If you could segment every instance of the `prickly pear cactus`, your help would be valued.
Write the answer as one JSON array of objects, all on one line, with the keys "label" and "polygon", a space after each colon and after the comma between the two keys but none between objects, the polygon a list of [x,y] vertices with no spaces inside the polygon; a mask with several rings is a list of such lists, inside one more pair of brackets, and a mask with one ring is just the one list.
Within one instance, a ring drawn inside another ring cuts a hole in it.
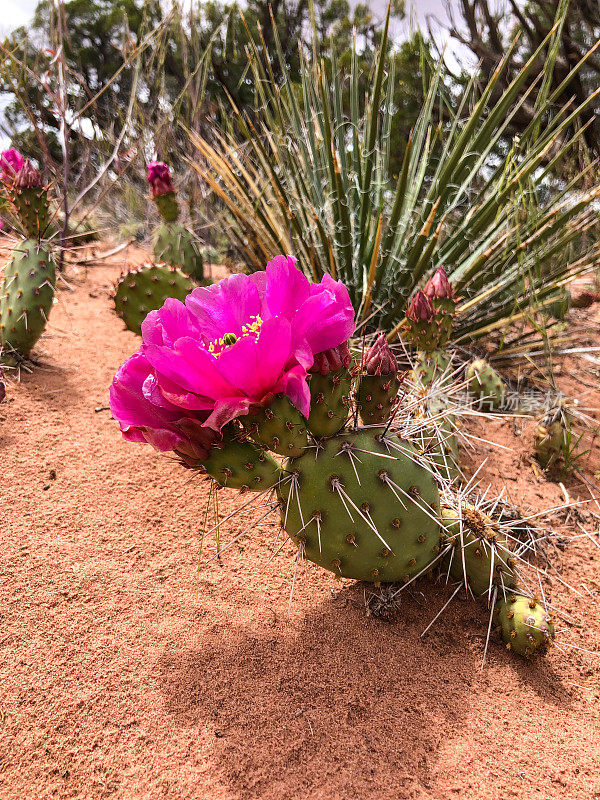
[{"label": "prickly pear cactus", "polygon": [[534,446],[536,457],[543,469],[548,471],[562,467],[568,454],[568,449],[572,426],[572,414],[560,403],[556,408],[547,413],[537,424],[534,433]]},{"label": "prickly pear cactus", "polygon": [[418,351],[413,367],[412,374],[413,381],[417,386],[428,387],[435,381],[443,377],[448,375],[449,368],[451,363],[451,355],[443,350],[435,350],[431,351]]},{"label": "prickly pear cactus", "polygon": [[349,369],[352,359],[347,342],[338,347],[316,354],[314,363],[309,374],[309,385],[311,396],[311,408],[308,420],[308,427],[312,435],[318,439],[334,435],[343,428],[348,418],[350,401],[351,377]]},{"label": "prickly pear cactus", "polygon": [[181,271],[163,264],[156,265],[150,264],[131,270],[124,274],[116,284],[113,297],[117,315],[122,318],[129,330],[140,335],[142,322],[150,311],[161,308],[167,298],[175,298],[182,301],[196,287]]},{"label": "prickly pear cactus", "polygon": [[397,361],[384,335],[380,335],[364,356],[362,366],[362,373],[358,381],[357,394],[357,402],[364,425],[380,425],[387,422],[392,414],[400,385]]},{"label": "prickly pear cactus", "polygon": [[5,267],[4,276],[0,290],[0,351],[4,360],[12,360],[15,353],[22,357],[28,356],[44,330],[53,303],[55,283],[55,264],[49,253],[35,240],[27,239],[17,245]]},{"label": "prickly pear cactus", "polygon": [[282,473],[279,465],[273,457],[263,449],[258,447],[251,442],[230,438],[212,447],[209,458],[203,463],[204,470],[222,486],[244,490],[262,491],[274,486],[279,482]]},{"label": "prickly pear cactus", "polygon": [[502,598],[498,602],[495,609],[495,618],[507,648],[528,659],[535,654],[544,654],[555,638],[555,632],[552,617],[536,598],[529,598],[515,594],[510,594],[506,599]]},{"label": "prickly pear cactus", "polygon": [[339,434],[327,440],[317,450],[309,449],[301,457],[287,461],[285,469],[293,478],[278,490],[282,523],[288,534],[309,560],[343,577],[376,582],[405,582],[427,568],[439,551],[439,494],[432,476],[418,461],[415,449],[409,444],[390,434],[383,438],[383,427]]},{"label": "prickly pear cactus", "polygon": [[463,503],[460,512],[446,508],[441,509],[444,523],[442,542],[453,546],[449,559],[450,574],[457,580],[464,580],[466,574],[467,582],[474,596],[482,597],[496,586],[501,591],[514,586],[516,581],[515,560],[508,547],[508,543],[490,517],[467,503]]},{"label": "prickly pear cactus", "polygon": [[467,387],[470,395],[479,401],[482,408],[488,410],[497,410],[503,406],[506,393],[506,388],[504,382],[500,376],[488,362],[483,359],[477,359],[469,364],[465,372],[465,377],[467,381]]},{"label": "prickly pear cactus", "polygon": [[203,259],[197,241],[192,233],[180,224],[164,222],[156,229],[153,240],[153,251],[155,260],[180,269],[187,275],[199,283],[204,280]]},{"label": "prickly pear cactus", "polygon": [[283,394],[273,398],[272,403],[267,407],[256,407],[246,416],[240,417],[240,421],[249,437],[266,449],[292,458],[302,455],[307,445],[307,421]]}]

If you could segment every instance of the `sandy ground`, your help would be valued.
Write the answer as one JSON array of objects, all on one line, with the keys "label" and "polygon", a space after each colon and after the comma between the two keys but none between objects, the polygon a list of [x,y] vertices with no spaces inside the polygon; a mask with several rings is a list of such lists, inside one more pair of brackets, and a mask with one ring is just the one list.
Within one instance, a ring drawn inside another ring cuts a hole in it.
[{"label": "sandy ground", "polygon": [[[554,602],[576,618],[577,627],[558,622],[560,646],[535,663],[521,662],[494,639],[484,671],[480,670],[487,616],[475,602],[456,601],[424,640],[420,634],[450,594],[443,586],[408,592],[392,623],[366,616],[361,591],[308,564],[299,570],[287,620],[294,554],[287,546],[268,562],[277,529],[265,523],[213,562],[214,541],[207,542],[199,572],[200,534],[208,493],[208,483],[148,448],[123,442],[106,406],[112,373],[139,342],[113,315],[108,290],[120,267],[120,255],[59,296],[48,331],[40,343],[41,366],[10,389],[0,412],[0,793],[2,800],[59,798],[244,799],[402,800],[600,798],[599,657],[567,646],[600,649],[598,606],[600,552],[585,536],[573,541],[555,563],[584,598],[564,589],[556,579],[547,583]],[[506,422],[485,431],[514,449],[500,454],[482,444],[472,463],[491,454],[484,476],[529,511],[562,502],[561,487],[537,477],[527,454],[531,424]],[[561,370],[568,386],[590,406],[599,406],[598,371],[589,362],[572,361]],[[575,323],[597,332],[600,313],[597,307],[575,314]],[[223,543],[263,511],[259,509],[223,526]],[[590,480],[600,465],[598,445],[580,464]],[[219,512],[225,516],[238,502],[234,492],[221,491]],[[559,514],[553,521],[566,535],[580,534],[575,513],[567,525]],[[576,478],[566,488],[573,498],[588,499],[587,486]],[[580,516],[589,529],[598,526],[585,505]]]}]

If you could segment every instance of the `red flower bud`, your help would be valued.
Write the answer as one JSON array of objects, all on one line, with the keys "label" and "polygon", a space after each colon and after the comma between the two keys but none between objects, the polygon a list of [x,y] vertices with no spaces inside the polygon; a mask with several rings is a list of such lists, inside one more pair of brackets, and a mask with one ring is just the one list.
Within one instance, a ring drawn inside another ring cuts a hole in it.
[{"label": "red flower bud", "polygon": [[168,165],[163,162],[150,162],[148,165],[148,174],[147,179],[150,186],[152,198],[161,196],[175,191],[174,187],[172,183],[170,169]]},{"label": "red flower bud", "polygon": [[31,163],[27,158],[21,168],[13,177],[13,185],[18,189],[41,188],[43,185],[41,174]]},{"label": "red flower bud", "polygon": [[422,290],[418,290],[409,305],[406,316],[409,320],[416,322],[430,322],[435,316],[435,310],[430,299]]},{"label": "red flower bud", "polygon": [[369,375],[389,375],[396,374],[398,369],[396,359],[387,341],[385,335],[381,334],[365,354],[363,360],[363,371]]},{"label": "red flower bud", "polygon": [[454,296],[454,291],[452,286],[443,267],[441,265],[426,284],[424,288],[424,292],[430,299],[453,298]]},{"label": "red flower bud", "polygon": [[347,340],[338,346],[315,354],[313,364],[309,371],[312,373],[318,373],[325,376],[332,372],[336,372],[343,368],[348,368],[352,360]]}]

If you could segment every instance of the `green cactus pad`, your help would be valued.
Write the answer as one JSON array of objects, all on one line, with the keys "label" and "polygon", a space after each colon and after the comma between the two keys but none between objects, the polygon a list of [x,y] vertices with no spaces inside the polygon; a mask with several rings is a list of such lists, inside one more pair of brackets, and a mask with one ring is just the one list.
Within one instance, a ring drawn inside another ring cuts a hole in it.
[{"label": "green cactus pad", "polygon": [[495,619],[500,628],[502,638],[507,648],[528,659],[535,654],[544,654],[555,638],[555,632],[552,617],[537,599],[513,594],[499,600],[495,608]]},{"label": "green cactus pad", "polygon": [[50,219],[48,195],[46,187],[21,188],[14,186],[11,190],[10,198],[14,206],[20,221],[28,238],[38,240],[45,235],[49,227]]},{"label": "green cactus pad", "polygon": [[16,351],[21,357],[29,354],[43,332],[52,307],[55,283],[55,265],[51,255],[34,240],[27,239],[16,246],[5,267],[4,276],[0,290],[0,349],[5,359],[11,358],[11,351]]},{"label": "green cactus pad", "polygon": [[486,410],[497,410],[503,406],[506,392],[506,387],[501,377],[485,359],[478,359],[469,364],[465,372],[465,376],[469,393],[472,397],[479,400],[482,408]]},{"label": "green cactus pad", "polygon": [[415,437],[419,442],[420,448],[426,456],[439,472],[443,479],[454,482],[460,475],[459,465],[460,457],[459,442],[455,432],[456,428],[455,416],[448,415],[425,426]]},{"label": "green cactus pad", "polygon": [[174,298],[183,301],[195,286],[181,271],[163,264],[157,265],[150,264],[132,270],[122,275],[115,287],[114,297],[116,314],[123,319],[127,328],[141,336],[141,325],[147,314],[151,311],[161,308],[167,298]]},{"label": "green cactus pad", "polygon": [[318,373],[310,374],[311,409],[308,421],[308,428],[315,438],[321,438],[331,436],[339,432],[344,426],[347,420],[349,412],[349,396],[351,381],[350,372],[344,368],[336,372],[331,372],[325,376]]},{"label": "green cactus pad", "polygon": [[290,537],[302,550],[308,559],[342,577],[375,582],[405,582],[427,568],[437,555],[439,548],[439,494],[432,476],[417,460],[416,452],[412,446],[389,433],[382,440],[383,428],[369,428],[338,435],[324,441],[323,448],[309,450],[301,457],[287,462],[286,469],[294,478],[279,489],[282,524]]},{"label": "green cactus pad", "polygon": [[464,580],[465,571],[470,589],[476,597],[483,597],[489,590],[489,586],[507,589],[514,587],[516,579],[514,558],[507,546],[507,539],[501,533],[490,517],[467,503],[463,503],[461,511],[462,525],[456,510],[442,509],[445,531],[442,542],[455,546],[450,554],[450,574],[457,580]]},{"label": "green cactus pad", "polygon": [[294,458],[303,454],[307,445],[307,421],[284,395],[277,395],[269,406],[253,408],[250,414],[240,418],[241,423],[249,436],[267,450]]},{"label": "green cactus pad", "polygon": [[248,441],[242,441],[238,439],[230,439],[211,449],[210,458],[201,465],[219,484],[225,487],[247,490],[260,491],[276,485],[282,476],[281,469],[276,460],[267,452]]},{"label": "green cactus pad", "polygon": [[180,269],[187,275],[199,283],[204,281],[203,260],[198,243],[192,232],[181,225],[165,222],[158,227],[153,237],[153,253],[156,260]]},{"label": "green cactus pad", "polygon": [[425,387],[444,376],[451,363],[451,355],[443,350],[436,349],[431,351],[418,351],[412,371],[412,380],[418,385]]},{"label": "green cactus pad", "polygon": [[155,196],[153,199],[161,216],[165,221],[167,223],[175,223],[179,216],[179,210],[176,192],[174,190],[161,195]]},{"label": "green cactus pad", "polygon": [[391,416],[395,404],[400,382],[395,374],[388,375],[361,375],[357,395],[357,400],[362,421],[366,425],[379,425],[387,423]]}]

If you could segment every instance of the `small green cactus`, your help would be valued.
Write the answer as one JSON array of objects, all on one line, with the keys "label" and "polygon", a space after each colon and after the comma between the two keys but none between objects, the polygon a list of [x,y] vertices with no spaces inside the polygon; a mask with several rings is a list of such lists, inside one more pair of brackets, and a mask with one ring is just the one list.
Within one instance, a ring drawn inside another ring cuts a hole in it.
[{"label": "small green cactus", "polygon": [[153,239],[153,251],[155,260],[180,269],[191,278],[200,283],[204,281],[203,259],[196,239],[190,230],[179,224],[164,222],[156,229]]},{"label": "small green cactus", "polygon": [[140,267],[132,269],[121,276],[115,287],[113,297],[117,315],[122,318],[127,328],[131,331],[140,335],[142,322],[150,311],[161,308],[167,298],[174,298],[183,301],[195,286],[181,271],[163,264],[147,264]]},{"label": "small green cactus", "polygon": [[569,454],[569,446],[572,428],[572,415],[563,403],[559,403],[556,407],[547,413],[538,423],[534,431],[534,447],[536,457],[543,469],[547,471],[558,470],[563,467]]},{"label": "small green cactus", "polygon": [[496,586],[501,590],[516,586],[515,559],[508,548],[508,543],[490,517],[471,505],[464,502],[459,510],[442,508],[442,518],[444,522],[442,543],[454,545],[449,557],[450,574],[457,580],[464,580],[466,574],[467,582],[475,597],[482,597]]},{"label": "small green cactus", "polygon": [[419,463],[416,450],[408,443],[391,434],[383,438],[383,428],[369,428],[341,434],[324,441],[321,448],[307,450],[301,457],[287,461],[285,468],[292,480],[279,488],[282,524],[290,537],[308,559],[339,576],[374,582],[406,582],[424,570],[436,557],[439,547],[439,494],[431,474]]},{"label": "small green cactus", "polygon": [[23,357],[28,356],[44,330],[53,302],[55,286],[55,265],[50,253],[35,240],[27,239],[17,245],[5,267],[4,276],[0,290],[0,352],[4,360],[14,360],[14,354]]},{"label": "small green cactus", "polygon": [[485,410],[498,410],[504,405],[506,390],[505,384],[501,377],[488,362],[483,359],[477,359],[469,364],[465,372],[468,391],[471,396],[479,401],[480,407]]},{"label": "small green cactus", "polygon": [[552,617],[536,598],[530,598],[512,593],[497,602],[495,609],[495,619],[500,628],[502,638],[507,648],[524,657],[530,658],[535,654],[544,654],[555,638],[555,632]]}]

